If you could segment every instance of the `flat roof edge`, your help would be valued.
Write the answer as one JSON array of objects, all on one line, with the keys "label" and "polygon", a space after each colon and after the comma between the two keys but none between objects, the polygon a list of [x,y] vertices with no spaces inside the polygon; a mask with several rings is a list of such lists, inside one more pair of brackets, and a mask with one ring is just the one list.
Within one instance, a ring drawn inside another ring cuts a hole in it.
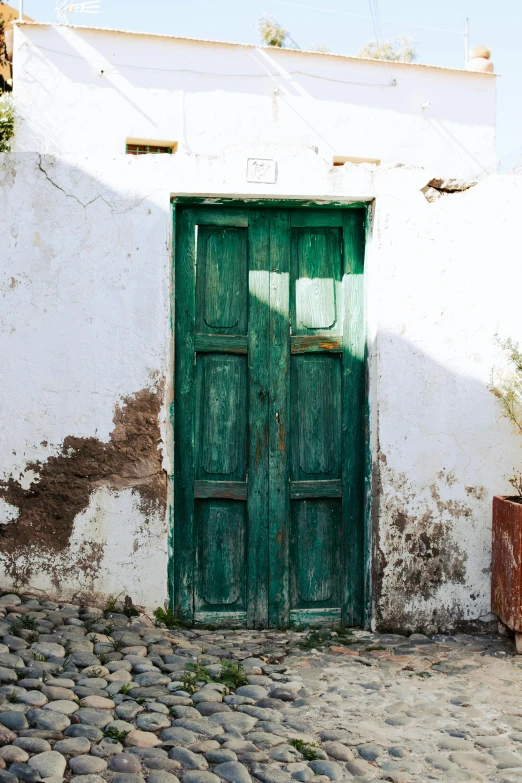
[{"label": "flat roof edge", "polygon": [[237,47],[251,49],[258,49],[275,50],[289,55],[300,54],[313,55],[319,57],[331,57],[347,61],[375,63],[382,66],[384,61],[389,68],[415,68],[445,71],[477,77],[497,77],[498,73],[487,73],[436,65],[414,62],[408,63],[404,62],[388,61],[329,52],[321,52],[299,49],[266,46],[258,44],[243,43],[179,36],[163,33],[154,33],[139,31],[133,31],[111,28],[51,23],[21,20],[13,20],[13,25],[17,27],[42,27],[53,28],[57,27],[89,31],[156,38],[164,38],[169,40]]}]

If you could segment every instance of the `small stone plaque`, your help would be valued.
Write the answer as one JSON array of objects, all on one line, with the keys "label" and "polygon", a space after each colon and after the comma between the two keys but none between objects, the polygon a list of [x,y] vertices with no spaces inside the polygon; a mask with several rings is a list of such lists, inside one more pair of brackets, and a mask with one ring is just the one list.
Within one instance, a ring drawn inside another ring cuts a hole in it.
[{"label": "small stone plaque", "polygon": [[267,183],[272,184],[276,183],[277,169],[276,160],[251,158],[247,160],[247,182]]}]

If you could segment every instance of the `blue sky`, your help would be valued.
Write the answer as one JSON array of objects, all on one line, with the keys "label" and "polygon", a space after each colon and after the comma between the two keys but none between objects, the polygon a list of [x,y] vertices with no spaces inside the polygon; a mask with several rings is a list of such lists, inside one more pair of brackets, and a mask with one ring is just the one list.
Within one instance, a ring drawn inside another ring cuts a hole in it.
[{"label": "blue sky", "polygon": [[[303,48],[323,43],[332,52],[355,55],[366,42],[375,38],[368,0],[100,0],[101,10],[97,15],[68,14],[70,23],[242,42],[258,42],[256,19],[262,13],[270,14],[289,30],[294,40]],[[522,51],[520,38],[522,30],[522,3],[514,0],[466,0],[437,0],[436,4],[422,0],[377,0],[383,37],[392,40],[397,35],[408,35],[415,38],[418,62],[462,68],[464,57],[464,14],[468,15],[470,22],[470,46],[483,42],[490,47],[496,71],[501,74],[498,83],[498,124],[497,147],[501,161],[522,150],[522,102],[520,98],[522,79]],[[55,21],[55,0],[24,0],[24,12],[39,21]],[[18,0],[8,0],[14,6]]]}]

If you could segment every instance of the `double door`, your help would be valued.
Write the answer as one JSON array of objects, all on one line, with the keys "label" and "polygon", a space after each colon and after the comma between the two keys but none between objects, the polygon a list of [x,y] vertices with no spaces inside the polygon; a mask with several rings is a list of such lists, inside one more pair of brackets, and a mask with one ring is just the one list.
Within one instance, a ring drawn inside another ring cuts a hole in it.
[{"label": "double door", "polygon": [[174,430],[175,434],[174,535],[172,571],[175,609],[184,619],[216,625],[272,626],[321,622],[361,623],[363,588],[364,363],[363,269],[365,212],[361,209],[296,209],[200,206],[176,208]]}]

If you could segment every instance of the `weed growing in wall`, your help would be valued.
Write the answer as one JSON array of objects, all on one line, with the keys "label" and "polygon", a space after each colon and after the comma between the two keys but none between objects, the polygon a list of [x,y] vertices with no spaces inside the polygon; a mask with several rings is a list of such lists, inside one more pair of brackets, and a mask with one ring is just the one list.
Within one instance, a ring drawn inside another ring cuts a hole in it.
[{"label": "weed growing in wall", "polygon": [[9,143],[14,133],[14,123],[15,119],[14,106],[12,99],[9,95],[4,94],[0,96],[0,152],[10,152],[11,148],[10,143]]}]

